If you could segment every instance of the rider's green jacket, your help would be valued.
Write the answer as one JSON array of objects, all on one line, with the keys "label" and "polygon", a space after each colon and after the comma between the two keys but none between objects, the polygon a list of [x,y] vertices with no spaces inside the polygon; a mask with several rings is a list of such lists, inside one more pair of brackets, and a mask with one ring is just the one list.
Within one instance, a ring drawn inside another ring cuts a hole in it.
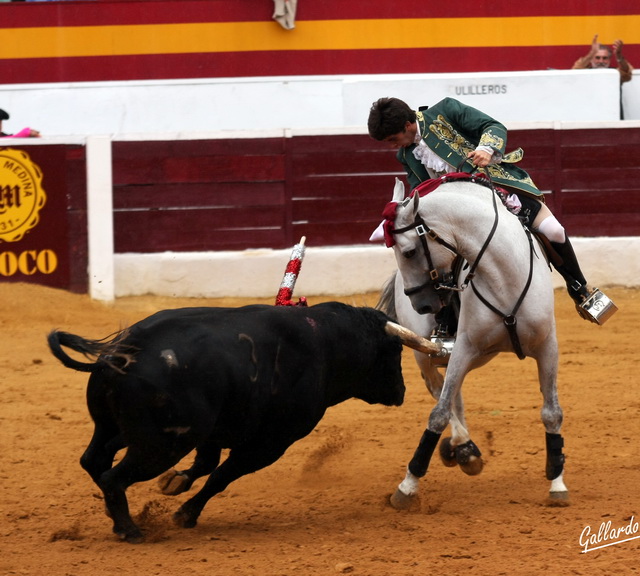
[{"label": "rider's green jacket", "polygon": [[[443,160],[457,171],[473,172],[472,164],[467,158],[467,154],[476,149],[479,145],[488,146],[502,155],[500,164],[492,164],[485,169],[496,184],[535,196],[542,200],[542,194],[535,185],[528,173],[514,164],[522,159],[524,154],[521,147],[506,155],[507,130],[505,126],[488,115],[453,98],[447,98],[430,107],[422,107],[416,112],[419,132],[425,144]],[[416,144],[400,148],[396,157],[404,166],[411,189],[431,177],[426,168],[413,154]]]}]

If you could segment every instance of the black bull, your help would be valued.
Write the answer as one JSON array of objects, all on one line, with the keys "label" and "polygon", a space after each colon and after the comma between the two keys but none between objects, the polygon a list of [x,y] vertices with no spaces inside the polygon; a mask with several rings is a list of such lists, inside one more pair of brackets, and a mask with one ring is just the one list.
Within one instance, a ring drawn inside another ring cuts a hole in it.
[{"label": "black bull", "polygon": [[[331,302],[308,307],[248,306],[240,308],[190,308],[161,311],[102,341],[89,340],[58,330],[47,336],[52,353],[67,367],[90,373],[86,401],[95,426],[92,440],[81,458],[81,464],[102,491],[115,533],[127,541],[140,541],[143,535],[130,516],[125,490],[134,483],[149,480],[170,469],[195,448],[196,454],[192,468],[181,472],[171,471],[164,476],[163,492],[176,495],[189,489],[197,478],[210,475],[202,489],[180,507],[173,519],[183,527],[193,527],[208,500],[240,477],[266,467],[280,458],[291,444],[311,433],[328,408],[350,398],[391,406],[402,404],[405,390],[401,369],[401,338],[386,332],[388,318],[379,311]],[[81,353],[94,362],[75,361],[62,350],[63,346]],[[127,446],[126,455],[113,467],[116,453]],[[229,456],[220,464],[221,449],[230,448]]]}]

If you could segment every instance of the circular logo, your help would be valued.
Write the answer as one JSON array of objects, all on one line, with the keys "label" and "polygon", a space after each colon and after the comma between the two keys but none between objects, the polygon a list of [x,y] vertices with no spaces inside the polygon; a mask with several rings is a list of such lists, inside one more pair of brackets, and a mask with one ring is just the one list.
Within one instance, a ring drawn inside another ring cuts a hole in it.
[{"label": "circular logo", "polygon": [[3,149],[0,152],[0,241],[13,242],[21,240],[26,233],[37,225],[39,220],[39,212],[46,202],[46,196],[41,186],[42,174],[38,166],[33,163],[27,154],[19,150]]}]

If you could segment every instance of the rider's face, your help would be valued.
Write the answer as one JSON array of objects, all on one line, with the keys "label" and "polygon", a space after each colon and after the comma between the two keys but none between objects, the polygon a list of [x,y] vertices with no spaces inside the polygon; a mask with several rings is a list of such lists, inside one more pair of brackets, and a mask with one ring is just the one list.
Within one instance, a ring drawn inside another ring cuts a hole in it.
[{"label": "rider's face", "polygon": [[407,121],[403,131],[389,136],[384,139],[384,141],[389,143],[393,148],[407,147],[413,144],[417,130],[417,123],[411,123]]}]

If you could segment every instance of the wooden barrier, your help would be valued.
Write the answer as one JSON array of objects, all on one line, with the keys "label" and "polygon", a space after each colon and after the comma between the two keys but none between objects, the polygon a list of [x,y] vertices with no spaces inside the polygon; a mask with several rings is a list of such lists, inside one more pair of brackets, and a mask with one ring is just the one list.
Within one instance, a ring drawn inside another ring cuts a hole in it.
[{"label": "wooden barrier", "polygon": [[[113,250],[115,254],[210,253],[256,249],[289,249],[305,235],[313,247],[366,245],[370,234],[380,221],[382,210],[391,197],[395,176],[403,176],[392,150],[362,134],[283,135],[279,137],[122,141],[111,142],[113,193]],[[511,129],[508,149],[525,148],[523,165],[546,196],[546,200],[572,237],[617,237],[640,236],[640,163],[636,160],[640,139],[640,125],[635,121],[600,127]],[[87,290],[89,260],[87,202],[86,150],[82,145],[16,140],[6,149],[25,150],[42,172],[42,184],[47,196],[38,224],[18,241],[0,239],[0,280],[42,283],[81,292]],[[57,272],[38,270],[34,263],[40,249],[49,249],[56,242]],[[98,254],[94,262],[113,256],[109,253]],[[0,181],[4,194],[8,194],[9,183]],[[100,213],[93,215],[94,221],[102,222]],[[3,208],[9,200],[1,198]]]},{"label": "wooden barrier", "polygon": [[[122,252],[201,251],[291,247],[303,235],[313,239],[313,246],[334,246],[366,243],[392,193],[394,178],[403,175],[393,151],[363,134],[300,136],[264,139],[167,142],[113,142],[115,230],[115,251]],[[558,130],[549,129],[511,130],[508,148],[523,147],[526,154],[521,164],[546,194],[547,203],[573,236],[636,236],[640,231],[640,165],[637,161],[637,150],[640,143],[640,128],[614,129]]]}]

